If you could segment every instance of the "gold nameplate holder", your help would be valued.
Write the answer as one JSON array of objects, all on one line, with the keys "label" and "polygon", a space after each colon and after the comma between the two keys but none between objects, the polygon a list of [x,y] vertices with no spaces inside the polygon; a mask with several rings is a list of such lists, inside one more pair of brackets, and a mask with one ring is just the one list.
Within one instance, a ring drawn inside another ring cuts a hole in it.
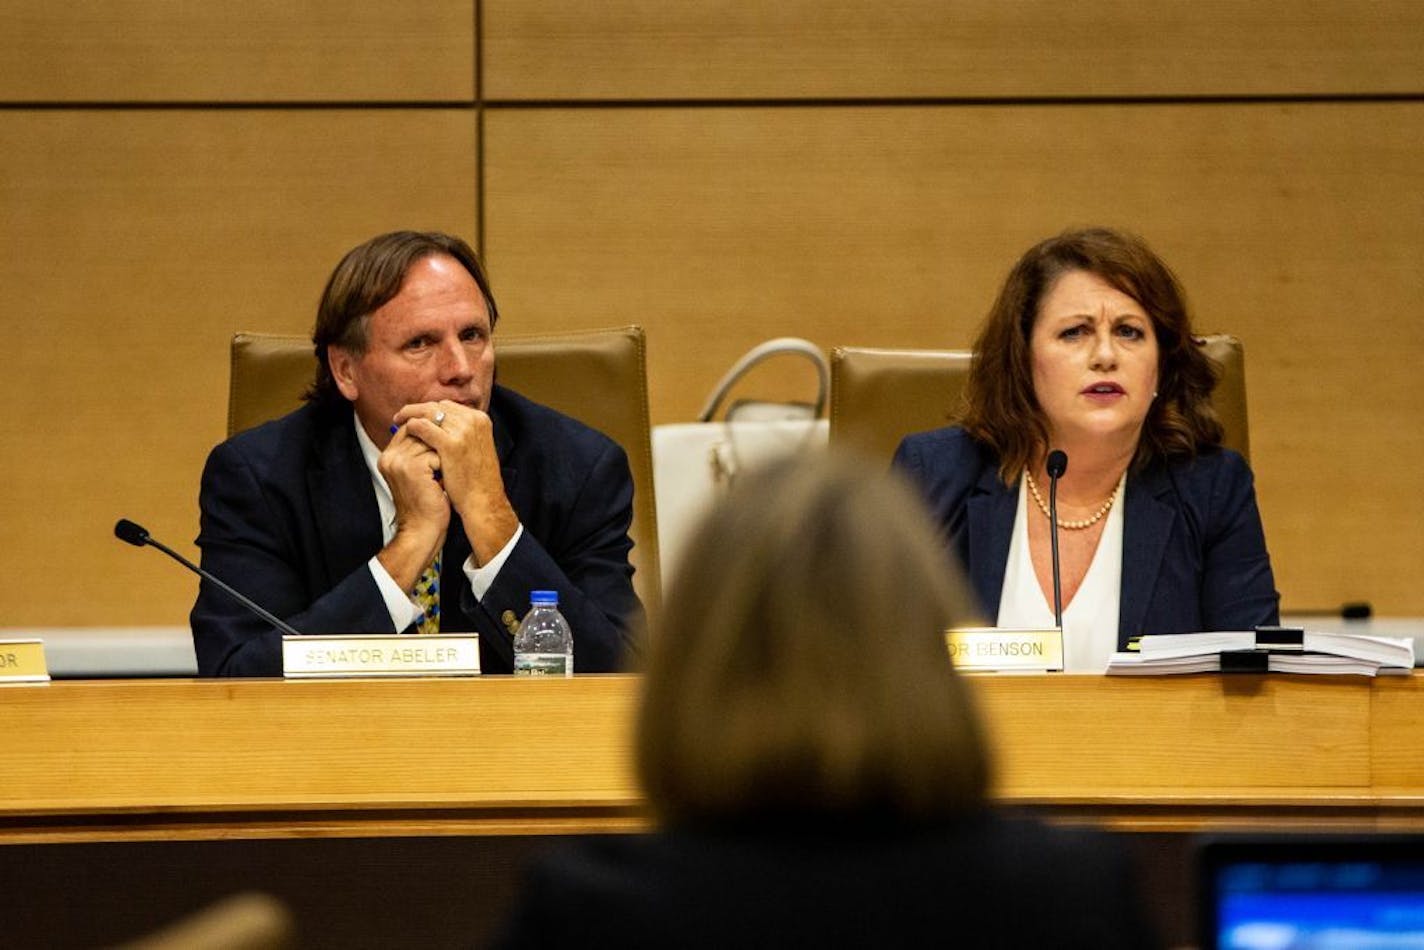
[{"label": "gold nameplate holder", "polygon": [[0,641],[0,683],[48,683],[51,678],[48,672],[42,639],[8,639]]},{"label": "gold nameplate holder", "polygon": [[955,666],[963,671],[1017,671],[1036,672],[1059,671],[1063,669],[1062,631],[1056,628],[1040,630],[988,628],[959,628],[946,631],[946,642]]},{"label": "gold nameplate holder", "polygon": [[434,636],[401,635],[283,636],[283,673],[286,678],[319,678],[472,676],[480,673],[479,637],[474,634],[443,634]]}]

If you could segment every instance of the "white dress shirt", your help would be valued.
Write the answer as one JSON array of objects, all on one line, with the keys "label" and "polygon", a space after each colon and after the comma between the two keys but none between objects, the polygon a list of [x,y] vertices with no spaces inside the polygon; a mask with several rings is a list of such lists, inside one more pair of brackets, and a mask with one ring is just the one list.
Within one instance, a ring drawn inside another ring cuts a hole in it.
[{"label": "white dress shirt", "polygon": [[[1105,525],[1087,574],[1062,615],[1065,672],[1104,673],[1111,653],[1117,649],[1122,570],[1124,474],[1117,487],[1118,500],[1107,515]],[[1025,482],[1021,477],[1016,513],[997,619],[999,628],[1050,630],[1055,624],[1051,594],[1045,595],[1033,568],[1028,535],[1028,503]]]}]

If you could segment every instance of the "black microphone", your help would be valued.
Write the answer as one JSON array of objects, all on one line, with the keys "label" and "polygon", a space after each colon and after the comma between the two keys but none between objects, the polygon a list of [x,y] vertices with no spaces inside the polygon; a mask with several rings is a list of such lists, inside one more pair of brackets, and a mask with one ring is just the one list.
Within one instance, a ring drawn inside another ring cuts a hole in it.
[{"label": "black microphone", "polygon": [[127,519],[121,519],[115,523],[114,533],[119,539],[138,547],[149,546],[155,547],[204,579],[215,585],[267,622],[288,635],[296,636],[300,635],[297,630],[215,576],[189,561],[179,554],[150,536],[145,528]]},{"label": "black microphone", "polygon": [[1066,471],[1068,460],[1065,452],[1056,449],[1049,452],[1046,462],[1046,468],[1049,479],[1049,500],[1054,606],[1055,623],[1061,632],[1062,626],[1061,580],[1058,537],[1058,521],[1056,507],[1056,493],[1058,480]]}]

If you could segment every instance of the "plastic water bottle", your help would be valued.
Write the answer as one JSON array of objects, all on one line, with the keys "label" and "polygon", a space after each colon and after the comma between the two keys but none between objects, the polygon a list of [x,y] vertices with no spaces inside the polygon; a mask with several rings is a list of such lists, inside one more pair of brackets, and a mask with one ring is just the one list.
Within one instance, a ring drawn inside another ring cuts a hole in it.
[{"label": "plastic water bottle", "polygon": [[514,674],[520,675],[573,676],[573,647],[570,627],[558,608],[558,595],[556,591],[537,590],[530,593],[531,607],[523,619],[514,637]]}]

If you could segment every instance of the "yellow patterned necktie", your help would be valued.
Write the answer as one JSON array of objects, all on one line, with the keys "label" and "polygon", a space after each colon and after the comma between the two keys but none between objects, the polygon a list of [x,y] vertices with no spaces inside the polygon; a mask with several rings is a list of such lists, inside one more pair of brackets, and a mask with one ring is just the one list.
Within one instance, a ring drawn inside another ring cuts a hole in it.
[{"label": "yellow patterned necktie", "polygon": [[414,600],[423,612],[417,622],[417,633],[424,635],[438,634],[440,608],[439,599],[439,581],[442,556],[438,551],[435,558],[419,579],[414,590]]}]

